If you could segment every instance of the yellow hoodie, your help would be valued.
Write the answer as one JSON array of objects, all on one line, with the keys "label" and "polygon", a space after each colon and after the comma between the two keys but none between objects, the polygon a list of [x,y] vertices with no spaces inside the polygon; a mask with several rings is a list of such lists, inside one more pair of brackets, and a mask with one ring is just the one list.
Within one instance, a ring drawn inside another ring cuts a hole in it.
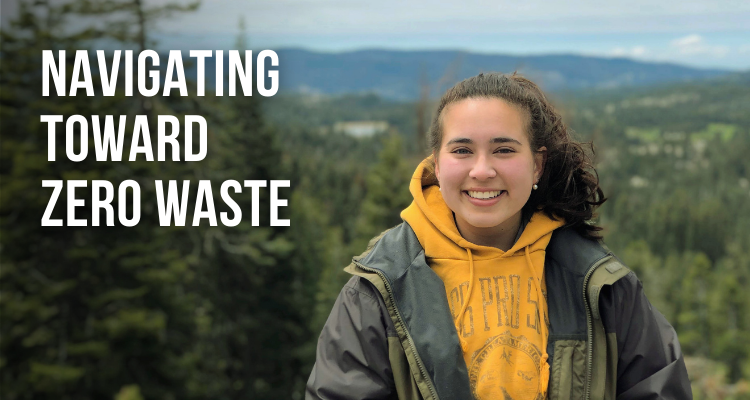
[{"label": "yellow hoodie", "polygon": [[[539,211],[533,215],[515,244],[507,251],[471,243],[461,236],[455,224],[453,214],[444,201],[425,159],[416,170],[410,184],[410,191],[414,198],[412,204],[401,213],[401,217],[411,226],[424,250],[429,265],[443,281],[468,370],[472,392],[476,399],[545,399],[549,374],[546,349],[548,338],[547,305],[545,295],[544,268],[545,252],[553,231],[564,224],[563,220],[554,221]],[[540,322],[540,314],[544,316],[545,323]]]}]

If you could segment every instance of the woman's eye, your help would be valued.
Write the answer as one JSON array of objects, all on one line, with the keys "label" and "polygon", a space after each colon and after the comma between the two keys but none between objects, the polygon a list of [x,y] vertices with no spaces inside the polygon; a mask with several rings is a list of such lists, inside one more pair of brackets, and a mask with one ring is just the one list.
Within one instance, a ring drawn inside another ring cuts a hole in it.
[{"label": "woman's eye", "polygon": [[457,154],[470,154],[472,153],[468,150],[470,149],[462,148],[457,148],[452,151],[452,153]]},{"label": "woman's eye", "polygon": [[495,151],[495,153],[507,154],[512,153],[516,152],[515,151],[515,150],[511,148],[500,148]]}]

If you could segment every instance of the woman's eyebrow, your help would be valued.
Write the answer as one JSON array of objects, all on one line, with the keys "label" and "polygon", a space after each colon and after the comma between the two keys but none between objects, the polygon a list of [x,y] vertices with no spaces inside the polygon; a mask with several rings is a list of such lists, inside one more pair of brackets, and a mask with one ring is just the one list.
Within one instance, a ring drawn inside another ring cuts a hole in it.
[{"label": "woman's eyebrow", "polygon": [[470,139],[468,138],[455,138],[446,143],[446,145],[448,145],[456,143],[465,144],[470,144],[474,142]]},{"label": "woman's eyebrow", "polygon": [[[522,143],[515,139],[508,137],[495,137],[490,139],[490,143],[494,144],[499,143],[515,143],[522,146]],[[474,142],[469,138],[464,138],[458,137],[460,138],[454,138],[445,144],[448,145],[456,143],[465,144],[471,144]]]},{"label": "woman's eyebrow", "polygon": [[519,145],[522,145],[522,143],[515,139],[507,137],[495,137],[490,140],[490,143],[515,143]]}]

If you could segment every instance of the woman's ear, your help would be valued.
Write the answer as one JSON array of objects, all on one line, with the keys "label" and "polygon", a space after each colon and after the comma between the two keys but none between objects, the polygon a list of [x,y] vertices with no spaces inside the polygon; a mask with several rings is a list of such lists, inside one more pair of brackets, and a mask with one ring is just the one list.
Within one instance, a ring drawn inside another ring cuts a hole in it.
[{"label": "woman's ear", "polygon": [[547,147],[541,146],[534,155],[534,179],[535,183],[539,181],[543,173],[547,158]]}]

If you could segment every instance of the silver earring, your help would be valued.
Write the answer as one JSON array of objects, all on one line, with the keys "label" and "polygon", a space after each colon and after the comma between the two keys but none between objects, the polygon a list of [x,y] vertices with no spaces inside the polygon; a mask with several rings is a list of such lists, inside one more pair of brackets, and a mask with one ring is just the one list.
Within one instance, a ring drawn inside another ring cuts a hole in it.
[{"label": "silver earring", "polygon": [[537,190],[538,189],[538,185],[537,184],[533,184],[532,188],[533,190]]}]

